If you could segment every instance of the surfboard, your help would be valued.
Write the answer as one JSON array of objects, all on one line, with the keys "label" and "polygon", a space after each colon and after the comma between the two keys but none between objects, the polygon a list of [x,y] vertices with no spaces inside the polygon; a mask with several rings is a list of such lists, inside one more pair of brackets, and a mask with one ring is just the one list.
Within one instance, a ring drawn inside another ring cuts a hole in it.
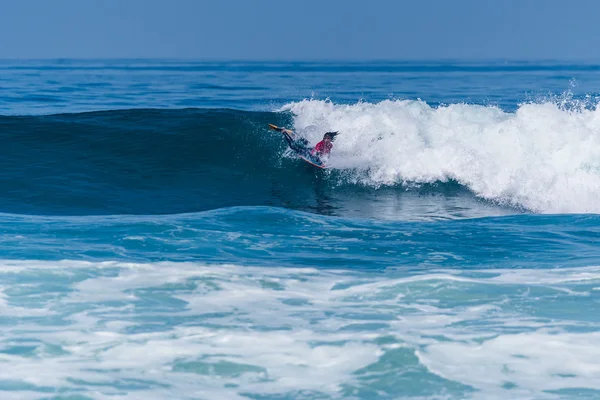
[{"label": "surfboard", "polygon": [[316,163],[301,155],[299,155],[297,156],[306,162],[318,168],[322,169],[326,169],[327,167],[328,166],[323,163],[321,164]]},{"label": "surfboard", "polygon": [[[325,163],[317,157],[313,157],[312,155],[308,154],[302,154],[295,149],[292,148],[288,142],[288,147],[301,159],[311,165],[321,169],[326,169],[327,167]],[[270,130],[271,129],[281,132],[285,131],[285,129],[269,123]]]}]

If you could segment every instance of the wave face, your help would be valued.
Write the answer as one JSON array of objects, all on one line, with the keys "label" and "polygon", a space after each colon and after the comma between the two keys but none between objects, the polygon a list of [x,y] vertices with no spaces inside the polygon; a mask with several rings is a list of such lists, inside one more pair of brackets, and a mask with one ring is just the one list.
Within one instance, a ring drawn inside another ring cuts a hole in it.
[{"label": "wave face", "polygon": [[29,117],[0,117],[0,123],[3,146],[2,169],[4,176],[0,187],[1,209],[8,212],[50,214],[118,214],[123,213],[146,214],[187,212],[236,205],[241,202],[256,203],[269,203],[264,183],[259,189],[259,181],[272,182],[273,164],[278,162],[277,141],[259,131],[269,122],[283,123],[282,118],[276,114],[222,110],[131,110]]},{"label": "wave face", "polygon": [[[414,195],[404,196],[405,189],[395,187],[381,190],[344,183],[345,171],[321,172],[295,158],[286,156],[286,146],[279,134],[266,128],[268,123],[292,125],[290,113],[249,112],[225,109],[215,110],[184,110],[133,110],[42,116],[0,117],[1,139],[4,144],[1,165],[5,179],[0,182],[0,211],[17,214],[68,215],[121,214],[169,214],[202,211],[225,207],[263,205],[284,207],[326,214],[371,217],[386,209],[388,216],[393,217],[399,204],[411,210],[420,207],[419,191]],[[451,195],[446,199],[433,190],[441,205],[448,204],[452,208],[458,194],[465,192],[463,188],[453,185],[443,190]],[[473,203],[476,209],[491,208],[480,204],[467,193],[464,203]]]},{"label": "wave face", "polygon": [[[208,210],[222,207],[268,205],[335,215],[370,217],[375,216],[397,217],[398,213],[417,215],[425,203],[435,204],[421,214],[435,214],[434,208],[444,208],[439,216],[462,216],[452,210],[468,208],[468,216],[501,214],[521,209],[544,213],[576,213],[599,212],[600,174],[600,112],[595,109],[566,110],[552,103],[522,105],[514,114],[496,108],[457,104],[435,108],[418,101],[386,101],[375,104],[338,105],[318,100],[288,104],[281,113],[228,110],[133,110],[42,116],[0,117],[3,178],[0,184],[0,210],[12,213],[79,215],[100,214],[167,214]],[[267,123],[291,126],[315,144],[326,129],[342,130],[330,160],[332,168],[326,172],[317,171],[286,153],[286,146],[277,133],[266,130]]]}]

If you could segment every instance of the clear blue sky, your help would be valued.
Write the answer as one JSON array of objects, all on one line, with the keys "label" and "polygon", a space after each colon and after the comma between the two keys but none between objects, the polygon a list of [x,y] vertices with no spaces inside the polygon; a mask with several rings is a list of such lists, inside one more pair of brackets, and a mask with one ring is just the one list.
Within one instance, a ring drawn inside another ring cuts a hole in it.
[{"label": "clear blue sky", "polygon": [[5,0],[0,3],[0,58],[154,58],[235,59],[424,59],[437,58],[470,59],[600,59],[600,1],[594,0],[274,0]]}]

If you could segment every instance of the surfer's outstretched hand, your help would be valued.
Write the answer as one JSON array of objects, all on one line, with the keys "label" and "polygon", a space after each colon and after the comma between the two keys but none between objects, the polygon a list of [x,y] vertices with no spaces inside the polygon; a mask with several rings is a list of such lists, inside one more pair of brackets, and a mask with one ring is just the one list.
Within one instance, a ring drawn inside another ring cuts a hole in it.
[{"label": "surfer's outstretched hand", "polygon": [[292,132],[282,127],[279,127],[275,125],[271,124],[269,124],[269,128],[280,132],[285,132],[290,133]]},{"label": "surfer's outstretched hand", "polygon": [[295,136],[294,132],[285,128],[276,126],[277,125],[269,124],[270,129],[272,129],[288,135],[292,137],[293,138],[295,138]]}]

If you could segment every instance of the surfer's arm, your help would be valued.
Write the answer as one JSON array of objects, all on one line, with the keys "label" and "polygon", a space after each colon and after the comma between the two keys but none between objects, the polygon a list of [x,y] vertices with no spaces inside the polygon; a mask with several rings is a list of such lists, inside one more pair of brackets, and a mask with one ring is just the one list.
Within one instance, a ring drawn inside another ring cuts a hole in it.
[{"label": "surfer's arm", "polygon": [[284,129],[281,130],[281,131],[289,140],[294,141],[296,140],[296,136],[294,132],[290,130]]},{"label": "surfer's arm", "polygon": [[295,148],[295,141],[294,137],[287,133],[290,132],[293,136],[293,132],[285,130],[282,130],[283,135],[287,142],[289,146],[293,149]]},{"label": "surfer's arm", "polygon": [[283,128],[282,128],[281,132],[293,138],[295,137],[295,135],[293,131]]},{"label": "surfer's arm", "polygon": [[293,141],[296,140],[296,136],[294,132],[285,128],[276,126],[272,124],[269,124],[269,127],[274,130],[281,132],[287,138],[288,138]]}]

